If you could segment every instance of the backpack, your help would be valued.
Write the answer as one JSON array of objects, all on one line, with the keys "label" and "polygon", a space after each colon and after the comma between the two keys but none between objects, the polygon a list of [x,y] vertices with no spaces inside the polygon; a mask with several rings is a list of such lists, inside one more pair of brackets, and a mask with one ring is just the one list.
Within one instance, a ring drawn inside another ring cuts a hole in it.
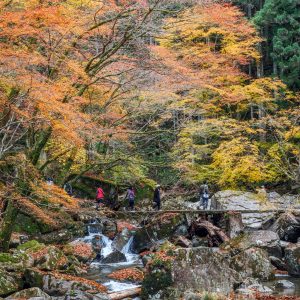
[{"label": "backpack", "polygon": [[134,196],[134,191],[132,190],[128,190],[128,197],[129,201],[134,201],[135,195]]}]

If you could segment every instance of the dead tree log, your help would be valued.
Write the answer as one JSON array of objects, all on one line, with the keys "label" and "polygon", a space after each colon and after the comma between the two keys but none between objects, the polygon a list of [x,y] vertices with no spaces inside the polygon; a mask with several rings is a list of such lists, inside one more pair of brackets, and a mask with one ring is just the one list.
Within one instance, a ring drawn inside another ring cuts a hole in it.
[{"label": "dead tree log", "polygon": [[210,246],[218,246],[222,243],[230,240],[229,239],[229,238],[223,230],[209,222],[209,221],[198,218],[198,219],[192,222],[190,233],[191,235],[195,235],[207,236]]},{"label": "dead tree log", "polygon": [[118,292],[116,292],[109,294],[109,298],[112,300],[121,300],[130,297],[135,297],[140,295],[141,293],[141,288],[139,287],[131,289],[130,289]]}]

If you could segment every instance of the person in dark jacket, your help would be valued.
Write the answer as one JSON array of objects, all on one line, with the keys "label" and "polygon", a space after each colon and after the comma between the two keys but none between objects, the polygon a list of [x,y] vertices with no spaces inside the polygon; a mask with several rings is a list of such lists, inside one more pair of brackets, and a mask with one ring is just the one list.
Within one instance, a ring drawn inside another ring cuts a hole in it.
[{"label": "person in dark jacket", "polygon": [[160,192],[161,186],[159,185],[157,185],[154,191],[153,204],[153,208],[157,210],[160,210],[161,206],[161,190]]}]

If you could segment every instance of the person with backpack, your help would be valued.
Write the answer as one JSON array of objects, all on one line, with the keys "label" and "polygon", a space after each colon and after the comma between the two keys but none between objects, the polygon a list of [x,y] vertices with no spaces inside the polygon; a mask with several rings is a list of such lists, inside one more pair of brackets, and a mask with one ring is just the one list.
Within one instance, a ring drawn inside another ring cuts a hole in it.
[{"label": "person with backpack", "polygon": [[104,205],[104,192],[102,188],[100,187],[98,187],[96,194],[96,210],[99,210],[99,207]]},{"label": "person with backpack", "polygon": [[127,191],[127,193],[125,199],[128,199],[129,203],[129,207],[128,205],[129,210],[134,210],[135,199],[135,195],[133,187],[131,185]]},{"label": "person with backpack", "polygon": [[154,191],[153,202],[153,209],[160,210],[161,206],[161,191],[160,193],[161,186],[159,185],[157,185]]},{"label": "person with backpack", "polygon": [[208,202],[209,198],[209,190],[208,185],[206,181],[204,181],[204,182],[200,187],[199,196],[200,206],[203,206],[203,209],[207,209]]}]

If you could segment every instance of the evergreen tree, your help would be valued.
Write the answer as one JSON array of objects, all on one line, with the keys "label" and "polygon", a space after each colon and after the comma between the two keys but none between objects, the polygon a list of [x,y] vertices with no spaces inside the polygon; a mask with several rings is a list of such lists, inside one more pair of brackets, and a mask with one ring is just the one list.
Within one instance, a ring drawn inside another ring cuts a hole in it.
[{"label": "evergreen tree", "polygon": [[254,21],[258,26],[263,27],[267,40],[272,46],[270,50],[271,57],[273,61],[273,74],[277,75],[294,90],[300,88],[300,47],[299,43],[300,35],[300,4],[298,0],[266,0],[266,1],[262,9],[258,12],[254,18]]}]

